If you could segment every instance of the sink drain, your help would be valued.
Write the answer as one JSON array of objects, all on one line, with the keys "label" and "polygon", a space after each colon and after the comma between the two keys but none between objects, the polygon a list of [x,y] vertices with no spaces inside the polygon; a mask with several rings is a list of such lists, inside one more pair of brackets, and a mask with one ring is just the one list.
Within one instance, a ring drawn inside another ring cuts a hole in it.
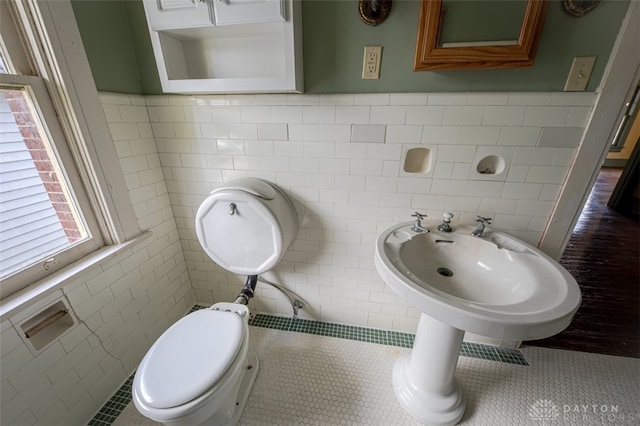
[{"label": "sink drain", "polygon": [[450,277],[454,275],[452,271],[451,270],[447,268],[442,267],[437,269],[437,272],[441,275],[446,277]]}]

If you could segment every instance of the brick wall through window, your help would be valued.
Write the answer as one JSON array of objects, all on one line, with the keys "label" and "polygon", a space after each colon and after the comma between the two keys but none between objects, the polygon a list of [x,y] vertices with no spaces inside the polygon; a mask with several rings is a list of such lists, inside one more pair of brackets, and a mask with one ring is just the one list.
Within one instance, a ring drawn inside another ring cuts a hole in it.
[{"label": "brick wall through window", "polygon": [[24,91],[12,90],[4,90],[3,92],[23,139],[40,177],[47,191],[50,200],[70,244],[82,239],[82,234],[72,207],[58,177],[58,173],[43,139],[37,122],[26,99]]}]

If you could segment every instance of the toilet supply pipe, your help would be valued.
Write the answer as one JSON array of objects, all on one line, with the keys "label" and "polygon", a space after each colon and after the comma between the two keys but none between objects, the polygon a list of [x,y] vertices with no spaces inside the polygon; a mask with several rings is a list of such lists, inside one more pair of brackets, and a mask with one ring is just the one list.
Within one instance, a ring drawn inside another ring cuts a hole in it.
[{"label": "toilet supply pipe", "polygon": [[244,286],[234,302],[239,304],[248,305],[249,300],[254,296],[254,293],[257,282],[258,276],[256,275],[249,275]]},{"label": "toilet supply pipe", "polygon": [[291,294],[295,296],[300,297],[292,291],[282,286],[272,282],[266,279],[259,275],[259,280],[264,283],[273,287],[279,291],[287,297],[292,307],[293,311],[293,318],[297,319],[300,308],[301,310],[304,306],[304,303],[298,299],[294,299]]},{"label": "toilet supply pipe", "polygon": [[292,291],[282,286],[272,282],[260,276],[254,275],[249,275],[243,288],[233,303],[248,305],[249,300],[253,297],[258,280],[274,288],[287,297],[293,309],[293,318],[296,319],[299,313],[299,309],[304,308],[304,303],[298,299],[293,297],[292,295],[300,297]]}]

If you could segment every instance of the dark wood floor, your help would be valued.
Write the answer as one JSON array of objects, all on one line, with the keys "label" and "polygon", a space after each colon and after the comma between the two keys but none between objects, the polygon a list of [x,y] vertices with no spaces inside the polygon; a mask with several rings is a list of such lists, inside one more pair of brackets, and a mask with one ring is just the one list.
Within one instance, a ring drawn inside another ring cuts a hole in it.
[{"label": "dark wood floor", "polygon": [[571,325],[562,333],[547,339],[527,342],[528,345],[640,358],[640,223],[618,213],[607,206],[610,195],[618,180],[622,169],[604,168],[600,172],[592,192],[566,248],[560,262],[575,278],[582,290],[582,303]]}]

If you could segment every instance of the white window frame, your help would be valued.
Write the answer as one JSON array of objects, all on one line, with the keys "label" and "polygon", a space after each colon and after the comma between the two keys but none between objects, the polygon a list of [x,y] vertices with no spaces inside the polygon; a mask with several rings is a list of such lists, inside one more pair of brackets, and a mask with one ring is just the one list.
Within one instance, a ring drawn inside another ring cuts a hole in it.
[{"label": "white window frame", "polygon": [[[106,253],[114,253],[126,246],[141,233],[126,186],[121,168],[92,75],[69,0],[17,0],[9,2],[0,0],[0,29],[5,43],[1,46],[13,61],[14,69],[8,71],[23,75],[2,75],[0,83],[30,87],[42,109],[57,115],[61,131],[66,139],[70,155],[76,167],[75,185],[83,186],[86,195],[81,202],[84,214],[93,211],[95,221],[89,218],[91,232],[96,238],[88,251],[77,252],[72,258],[47,271],[39,281],[35,276],[26,274],[19,285],[23,289],[7,297],[1,292],[0,316],[35,297],[41,297],[93,264],[89,253],[93,253],[96,261],[103,259]],[[18,31],[7,25],[8,15],[13,17]],[[47,92],[53,112],[46,106],[44,91]],[[27,55],[21,56],[17,49],[23,45]],[[70,275],[64,271],[75,271]]]},{"label": "white window frame", "polygon": [[65,187],[70,188],[70,204],[77,205],[81,213],[82,220],[80,226],[88,232],[88,236],[73,245],[39,260],[29,266],[10,276],[2,279],[0,286],[0,297],[5,297],[48,275],[50,271],[53,272],[98,249],[104,245],[102,233],[94,214],[92,206],[88,198],[64,134],[59,124],[45,84],[41,77],[7,74],[0,74],[0,88],[4,89],[24,91],[33,102],[35,108],[32,114],[37,115],[36,120],[42,123],[43,139],[50,141],[55,154],[51,160],[55,162],[59,162],[64,169],[65,173],[59,173],[57,177],[65,182]]}]

